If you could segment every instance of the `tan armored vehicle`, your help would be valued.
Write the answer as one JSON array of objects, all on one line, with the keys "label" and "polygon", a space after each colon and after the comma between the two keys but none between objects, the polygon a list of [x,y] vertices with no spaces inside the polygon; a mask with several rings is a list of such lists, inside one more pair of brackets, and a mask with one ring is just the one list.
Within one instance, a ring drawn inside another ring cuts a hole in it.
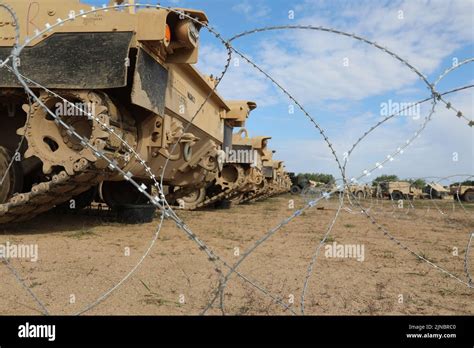
[{"label": "tan armored vehicle", "polygon": [[[291,180],[289,180],[289,176],[287,174],[285,166],[283,161],[279,160],[274,162],[274,176],[275,190],[275,194],[285,193],[290,191],[291,186]],[[318,187],[318,182],[310,180],[311,187]]]},{"label": "tan armored vehicle", "polygon": [[[291,192],[290,191],[292,185],[292,181],[287,171],[285,165],[283,169],[284,170],[282,182],[282,187],[281,187],[284,192],[283,193]],[[315,187],[317,187],[322,186],[319,184],[325,184],[318,182],[317,181]]]},{"label": "tan armored vehicle", "polygon": [[183,209],[194,209],[209,206],[224,201],[231,201],[238,204],[244,193],[256,188],[263,182],[262,167],[262,163],[258,150],[259,146],[253,146],[258,143],[260,138],[249,139],[247,130],[243,128],[236,134],[232,133],[232,127],[244,127],[250,112],[256,108],[256,103],[248,101],[227,101],[230,109],[226,116],[233,118],[228,123],[229,127],[224,128],[225,136],[225,140],[218,162],[220,163],[221,169],[215,180],[199,190],[175,200],[172,193],[169,195],[171,203],[173,202]]},{"label": "tan armored vehicle", "polygon": [[423,196],[422,190],[417,188],[409,182],[401,181],[396,181],[398,182],[392,181],[394,182],[386,182],[380,183],[380,190],[379,192],[383,198],[384,197],[390,198],[394,200],[407,199],[422,198]]},{"label": "tan armored vehicle", "polygon": [[442,184],[431,182],[433,183],[429,183],[423,188],[423,192],[426,198],[431,199],[444,199],[449,197],[449,195],[450,191],[441,185]]},{"label": "tan armored vehicle", "polygon": [[232,183],[234,194],[231,199],[233,203],[237,203],[241,201],[245,194],[256,191],[264,185],[262,154],[261,150],[264,139],[269,139],[269,137],[258,137],[250,138],[246,129],[241,129],[233,136],[232,149],[226,148],[226,164],[217,182],[225,188],[225,182]]},{"label": "tan armored vehicle", "polygon": [[[14,41],[14,29],[19,24],[21,42],[34,36],[36,31],[54,23],[59,18],[75,18],[29,42],[21,55],[21,74],[56,93],[51,95],[33,83],[31,87],[57,118],[53,117],[37,102],[30,103],[15,75],[4,68],[0,71],[0,175],[5,176],[0,191],[0,223],[27,219],[73,198],[82,206],[91,201],[98,187],[100,197],[111,207],[143,203],[143,197],[134,187],[74,135],[56,121],[60,119],[131,177],[149,191],[151,180],[143,165],[114,134],[119,135],[150,166],[152,175],[161,177],[165,163],[169,161],[163,175],[164,184],[179,198],[174,187],[180,187],[182,197],[198,191],[217,178],[220,172],[218,157],[224,143],[232,141],[225,139],[240,116],[217,94],[213,94],[200,111],[200,106],[213,89],[215,81],[200,74],[192,65],[197,62],[201,25],[179,14],[184,13],[203,23],[207,22],[207,16],[201,11],[180,9],[180,13],[156,8],[141,9],[137,11],[133,8],[103,10],[83,15],[92,8],[75,0],[44,0],[40,2],[27,0],[8,0],[3,2],[11,6],[18,16],[19,23],[14,23],[6,11],[0,10],[1,34],[0,59],[4,61],[10,54]],[[25,139],[18,155],[14,152],[23,135]],[[104,124],[113,130],[113,134],[103,128]],[[12,157],[16,159],[6,171]]]},{"label": "tan armored vehicle", "polygon": [[257,137],[257,141],[254,142],[254,147],[259,150],[261,155],[262,167],[262,171],[264,179],[258,189],[247,194],[243,200],[245,202],[263,199],[280,193],[289,192],[291,187],[291,181],[285,170],[283,162],[274,160],[273,157],[274,151],[268,148],[268,141],[271,137]]},{"label": "tan armored vehicle", "polygon": [[450,187],[450,192],[453,196],[455,200],[459,199],[466,202],[473,203],[474,201],[474,186],[468,185],[454,185]]},{"label": "tan armored vehicle", "polygon": [[227,208],[234,204],[262,199],[281,193],[288,192],[291,186],[291,180],[285,170],[284,161],[272,161],[273,152],[266,147],[270,137],[261,136],[250,138],[246,129],[242,129],[233,135],[232,148],[226,147],[223,169],[216,180],[198,195],[191,195],[177,202],[182,209],[192,210],[198,208],[207,207],[212,205]]},{"label": "tan armored vehicle", "polygon": [[[239,132],[233,135],[232,152],[233,155],[226,156],[226,163],[222,172],[223,175],[216,180],[216,184],[208,190],[214,195],[214,200],[218,200],[222,206],[227,207],[231,204],[237,204],[241,202],[248,202],[267,193],[269,186],[268,180],[265,176],[264,165],[265,151],[267,151],[267,142],[272,137],[260,136],[250,138],[246,130],[242,128]],[[273,166],[271,169],[271,176],[273,179]],[[268,166],[266,169],[268,175]]]},{"label": "tan armored vehicle", "polygon": [[348,193],[352,196],[350,197],[354,196],[358,199],[362,199],[367,198],[372,196],[372,189],[369,185],[365,184],[366,185],[358,184],[351,184],[349,185],[348,186]]}]

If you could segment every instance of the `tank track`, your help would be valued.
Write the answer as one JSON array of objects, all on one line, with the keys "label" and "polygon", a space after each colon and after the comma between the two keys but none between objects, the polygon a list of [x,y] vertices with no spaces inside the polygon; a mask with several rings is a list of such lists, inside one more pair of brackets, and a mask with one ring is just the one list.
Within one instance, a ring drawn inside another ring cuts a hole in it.
[{"label": "tank track", "polygon": [[194,205],[187,205],[185,210],[194,210],[209,207],[213,204],[222,201],[227,200],[231,200],[240,196],[243,195],[243,198],[233,204],[240,204],[258,201],[264,199],[268,198],[278,193],[278,190],[275,190],[269,187],[264,188],[253,192],[247,193],[229,188],[218,194],[208,198],[202,202],[198,204]]},{"label": "tank track", "polygon": [[228,189],[224,191],[207,199],[199,204],[198,204],[196,208],[190,210],[195,210],[195,209],[208,207],[217,202],[225,200],[229,200],[239,195],[241,193],[238,191],[236,191],[232,189]]},{"label": "tank track", "polygon": [[249,203],[257,200],[261,198],[265,193],[266,192],[257,191],[250,194],[246,197],[241,200],[240,204]]},{"label": "tank track", "polygon": [[[61,165],[64,169],[56,174],[48,176],[48,180],[34,185],[29,192],[15,194],[7,202],[0,205],[0,224],[26,221],[61,204],[66,202],[80,194],[87,191],[101,182],[107,180],[112,174],[107,165],[106,161],[97,157],[92,151],[86,150],[68,152],[62,157],[70,159],[59,163],[54,156],[46,156],[35,147],[34,132],[28,130],[35,118],[44,117],[46,113],[39,103],[35,102],[29,109],[30,115],[30,120],[23,128],[19,129],[18,134],[26,136],[29,146],[24,157],[37,156],[43,164],[43,172],[47,172],[54,166]],[[110,114],[109,110],[113,105],[112,101],[104,94],[98,94],[92,91],[66,91],[66,95],[72,95],[85,101],[94,101],[98,111],[96,117],[101,119],[104,124],[111,127],[117,122],[115,114]],[[107,158],[112,158],[119,161],[122,168],[128,161],[124,158],[123,149],[115,144],[107,144],[111,134],[107,132],[94,120],[92,139],[84,139],[99,148]],[[39,98],[44,104],[56,97],[54,93],[43,93]],[[70,144],[66,142],[61,145],[70,149]],[[41,125],[37,126],[36,132],[41,130]]]},{"label": "tank track", "polygon": [[205,208],[210,207],[214,204],[224,200],[230,200],[240,195],[242,193],[231,188],[228,188],[223,191],[210,197],[206,197],[204,201],[197,203],[186,203],[185,207],[179,209],[183,210],[192,211]]},{"label": "tank track", "polygon": [[277,194],[279,192],[276,190],[274,190],[268,187],[267,188],[250,193],[249,195],[243,198],[240,202],[240,204],[254,202],[266,199],[271,197]]},{"label": "tank track", "polygon": [[4,224],[25,221],[30,219],[59,205],[88,190],[92,187],[98,184],[106,178],[107,174],[104,170],[99,171],[94,169],[89,161],[83,159],[75,163],[74,167],[75,171],[74,175],[70,175],[63,171],[53,176],[50,181],[43,182],[33,186],[30,192],[18,194],[10,198],[8,202],[0,205],[0,224]]}]

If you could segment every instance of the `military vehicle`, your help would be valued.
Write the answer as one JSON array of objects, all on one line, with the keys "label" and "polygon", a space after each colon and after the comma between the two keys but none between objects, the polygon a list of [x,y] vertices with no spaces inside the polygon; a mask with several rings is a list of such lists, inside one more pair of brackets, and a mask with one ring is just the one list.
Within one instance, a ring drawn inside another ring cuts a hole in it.
[{"label": "military vehicle", "polygon": [[[187,9],[169,10],[151,7],[135,11],[134,7],[103,10],[83,15],[92,8],[75,0],[44,0],[40,2],[27,0],[4,0],[15,12],[20,23],[15,23],[6,11],[0,10],[1,35],[0,60],[7,59],[13,47],[15,28],[19,27],[21,43],[31,38],[21,55],[21,74],[54,92],[50,94],[31,82],[31,87],[41,101],[60,119],[72,128],[131,178],[144,185],[143,190],[150,191],[150,174],[132,152],[137,152],[155,175],[161,177],[176,199],[198,192],[220,175],[219,155],[223,145],[232,141],[228,137],[235,122],[240,122],[231,107],[215,92],[200,110],[199,107],[215,87],[215,80],[200,74],[193,66],[198,59],[200,29],[208,20],[204,12]],[[35,100],[31,104],[16,76],[4,67],[0,74],[0,175],[5,176],[0,191],[0,223],[25,220],[75,198],[81,206],[89,203],[98,189],[101,198],[111,207],[146,203],[141,193],[75,136],[68,131]],[[74,18],[40,37],[33,39],[36,30],[55,23],[58,18]],[[25,139],[18,154],[14,151],[23,135]],[[104,128],[104,124],[113,129],[113,134]],[[131,150],[116,135],[131,146]]]},{"label": "military vehicle", "polygon": [[[288,192],[291,184],[282,161],[273,161],[272,156],[274,152],[268,149],[268,140],[272,138],[265,136],[261,136],[250,138],[246,130],[242,129],[233,136],[232,150],[227,149],[224,167],[219,176],[206,190],[205,195],[205,200],[197,206],[199,208],[213,206],[223,208],[229,208],[235,204],[260,200],[267,198],[280,193]],[[184,204],[183,209],[195,209],[196,207],[191,204]]]},{"label": "military vehicle", "polygon": [[444,199],[449,197],[449,195],[450,191],[441,185],[442,184],[431,182],[433,183],[428,183],[423,189],[423,191],[425,198],[432,199]]},{"label": "military vehicle", "polygon": [[302,193],[303,190],[308,187],[312,186],[316,186],[315,182],[314,185],[311,180],[307,179],[305,176],[301,175],[294,175],[294,173],[292,173],[291,177],[292,185],[290,189],[291,194],[295,195],[298,194]]},{"label": "military vehicle", "polygon": [[[220,152],[221,157],[219,161],[222,167],[215,179],[204,187],[178,199],[174,198],[172,193],[168,195],[169,201],[183,209],[192,210],[198,208],[207,207],[221,202],[228,201],[235,203],[239,202],[243,194],[259,187],[263,183],[262,162],[258,151],[261,146],[262,139],[269,137],[263,137],[249,138],[248,131],[244,128],[245,122],[251,111],[256,108],[256,103],[249,101],[228,101],[229,108],[228,117],[232,117],[231,127],[226,127],[224,131],[230,133],[225,137],[226,141],[222,146],[225,149]],[[232,131],[233,127],[242,127],[237,133],[233,134]],[[177,192],[181,192],[180,188]]]},{"label": "military vehicle", "polygon": [[474,201],[474,186],[470,185],[452,185],[450,188],[450,193],[453,195],[454,199],[459,200],[459,199],[466,202],[473,203]]},{"label": "military vehicle", "polygon": [[[262,156],[265,153],[261,150],[266,149],[266,142],[271,138],[262,136],[250,138],[248,136],[242,137],[242,133],[247,131],[242,128],[238,133],[234,134],[233,149],[233,153],[229,154],[231,150],[226,150],[226,161],[218,178],[209,185],[199,196],[199,201],[195,198],[199,195],[194,195],[184,200],[178,200],[180,209],[192,210],[209,206],[224,208],[229,208],[235,204],[260,200],[282,193],[289,192],[291,185],[291,180],[285,170],[284,161],[266,161],[265,170],[268,176],[264,177]],[[252,151],[253,155],[248,152]]]},{"label": "military vehicle", "polygon": [[275,152],[268,147],[268,142],[271,137],[258,137],[258,142],[254,142],[254,147],[258,150],[261,157],[263,175],[264,179],[257,189],[245,194],[241,202],[248,202],[261,200],[281,193],[289,192],[291,185],[291,181],[285,169],[283,161],[278,161],[273,159],[273,155]]},{"label": "military vehicle", "polygon": [[379,184],[378,194],[382,197],[390,198],[394,200],[408,199],[423,198],[423,194],[421,189],[416,188],[414,185],[409,182],[403,181],[392,181],[388,182],[383,182]]},{"label": "military vehicle", "polygon": [[303,189],[307,186],[309,182],[307,178],[302,176],[296,175],[295,176],[293,172],[291,176],[292,185],[290,189],[291,194],[296,195],[301,193]]},{"label": "military vehicle", "polygon": [[232,148],[226,148],[226,163],[223,170],[218,178],[217,183],[223,190],[228,189],[232,190],[232,194],[226,199],[235,204],[240,202],[247,193],[254,192],[261,188],[264,184],[263,163],[261,158],[262,154],[261,150],[264,139],[270,139],[270,137],[261,136],[250,138],[247,129],[243,128],[233,135]]},{"label": "military vehicle", "polygon": [[369,185],[365,184],[366,185],[358,184],[350,184],[347,191],[350,196],[351,197],[355,197],[358,199],[362,199],[367,198],[372,196],[372,189]]},{"label": "military vehicle", "polygon": [[282,176],[282,181],[281,188],[283,192],[281,193],[286,193],[290,191],[292,185],[292,181],[286,170],[286,167],[284,166],[283,170],[284,172]]},{"label": "military vehicle", "polygon": [[[284,161],[274,161],[274,168],[275,170],[274,175],[276,183],[276,194],[289,192],[291,187],[291,181],[286,171],[286,168],[284,164]],[[317,187],[320,183],[314,181],[310,181],[311,186],[313,187]]]}]

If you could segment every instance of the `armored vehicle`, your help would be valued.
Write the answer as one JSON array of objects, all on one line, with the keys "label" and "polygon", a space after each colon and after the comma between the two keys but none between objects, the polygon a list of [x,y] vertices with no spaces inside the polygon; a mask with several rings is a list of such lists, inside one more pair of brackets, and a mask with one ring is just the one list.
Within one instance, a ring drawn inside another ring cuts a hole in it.
[{"label": "armored vehicle", "polygon": [[[151,176],[161,177],[178,199],[177,186],[183,197],[200,190],[218,177],[221,168],[218,160],[223,144],[232,140],[225,139],[240,116],[232,112],[233,108],[216,93],[211,93],[216,85],[214,80],[199,73],[193,65],[198,59],[200,31],[208,19],[202,11],[183,9],[168,10],[153,6],[135,11],[135,7],[100,9],[92,8],[76,0],[65,1],[59,0],[3,0],[16,12],[18,24],[11,18],[7,11],[0,10],[1,35],[0,46],[0,60],[7,60],[14,46],[15,28],[20,30],[20,42],[28,42],[20,56],[19,69],[40,101],[27,97],[17,77],[10,69],[2,68],[0,75],[0,172],[3,178],[0,193],[0,223],[25,220],[74,198],[81,207],[91,201],[97,190],[102,199],[111,207],[145,203],[141,194],[125,179],[132,178],[142,185],[142,190],[150,191]],[[69,20],[37,37],[43,28],[48,28],[61,18]],[[100,154],[115,162],[111,168]],[[126,177],[118,173],[116,168],[124,170]],[[82,140],[72,133],[71,128],[81,136]],[[67,130],[58,120],[68,125]],[[45,104],[52,113],[40,105]],[[87,144],[94,146],[95,150],[90,149]],[[208,101],[200,107],[210,94]]]},{"label": "armored vehicle", "polygon": [[429,183],[423,188],[423,192],[426,197],[426,198],[433,199],[441,199],[448,198],[450,191],[441,185],[442,184],[431,182],[433,183]]},{"label": "armored vehicle", "polygon": [[292,185],[290,189],[291,194],[300,194],[306,187],[310,185],[310,180],[309,180],[305,177],[301,175],[294,175],[294,173],[293,172],[291,176]]},{"label": "armored vehicle", "polygon": [[466,202],[473,203],[474,201],[474,186],[470,185],[454,185],[450,187],[450,193],[453,195],[454,199],[458,200],[459,199]]},{"label": "armored vehicle", "polygon": [[274,150],[271,150],[268,146],[268,142],[271,137],[258,137],[253,138],[254,148],[257,149],[261,157],[262,171],[264,179],[257,189],[246,194],[242,200],[242,202],[247,202],[259,200],[281,193],[289,192],[291,187],[291,182],[290,178],[285,170],[285,167],[282,161],[277,161],[273,159]]},{"label": "armored vehicle", "polygon": [[379,189],[379,193],[382,197],[386,197],[390,198],[394,200],[406,199],[423,198],[422,190],[417,188],[409,182],[401,181],[392,181],[390,182],[383,182],[379,184],[380,188]]},{"label": "armored vehicle", "polygon": [[[215,179],[204,187],[195,190],[186,195],[176,199],[173,192],[168,195],[170,202],[173,202],[181,208],[190,210],[208,206],[227,200],[237,203],[245,192],[249,191],[261,184],[263,180],[261,159],[258,151],[258,147],[253,146],[259,141],[258,138],[252,139],[248,138],[248,131],[244,128],[246,120],[252,110],[256,109],[256,103],[249,101],[226,101],[230,109],[227,114],[231,119],[224,129],[224,139],[223,150],[220,151],[218,161],[221,167],[219,172]],[[235,126],[241,128],[237,133],[233,134],[232,130]],[[178,193],[183,190],[189,192],[189,189],[183,188],[179,188],[176,192]]]},{"label": "armored vehicle", "polygon": [[358,199],[362,199],[367,198],[372,196],[372,189],[369,185],[365,184],[366,185],[358,184],[351,184],[349,185],[348,186],[348,193],[352,196],[350,197],[354,196]]}]

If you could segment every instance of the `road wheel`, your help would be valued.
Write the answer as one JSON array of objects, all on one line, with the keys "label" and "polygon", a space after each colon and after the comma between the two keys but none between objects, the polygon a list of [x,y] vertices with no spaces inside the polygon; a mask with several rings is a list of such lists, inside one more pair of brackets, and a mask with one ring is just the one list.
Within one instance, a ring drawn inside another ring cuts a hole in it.
[{"label": "road wheel", "polygon": [[291,194],[297,195],[295,194],[300,194],[302,190],[301,189],[299,186],[295,185],[293,186],[292,186],[290,190]]},{"label": "road wheel", "polygon": [[361,200],[361,199],[365,198],[364,192],[362,191],[358,191],[356,194],[357,199]]},{"label": "road wheel", "polygon": [[403,199],[403,195],[402,193],[398,191],[395,191],[391,193],[391,196],[392,200],[396,200],[397,201]]},{"label": "road wheel", "polygon": [[194,209],[196,206],[204,201],[206,197],[206,189],[204,188],[196,188],[195,190],[191,192],[187,195],[181,198],[184,203],[185,207],[183,208],[189,208]]},{"label": "road wheel", "polygon": [[467,202],[472,203],[474,202],[474,191],[467,191],[469,192],[465,192],[463,196],[463,200]]}]

